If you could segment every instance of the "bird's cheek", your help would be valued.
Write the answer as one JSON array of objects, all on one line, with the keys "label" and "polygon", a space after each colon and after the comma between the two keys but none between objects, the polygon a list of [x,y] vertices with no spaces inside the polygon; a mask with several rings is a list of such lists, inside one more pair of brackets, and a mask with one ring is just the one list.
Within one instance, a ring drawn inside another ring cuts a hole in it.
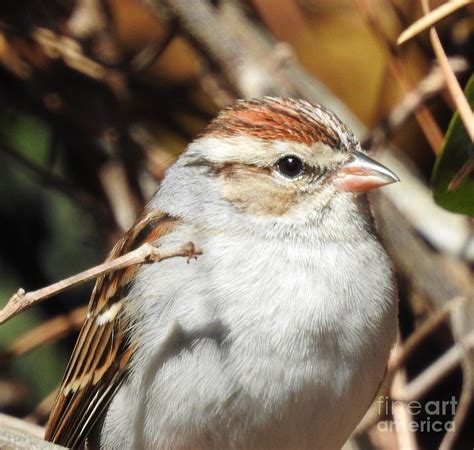
[{"label": "bird's cheek", "polygon": [[222,197],[236,208],[242,212],[260,216],[281,216],[287,214],[296,201],[297,191],[285,189],[283,186],[278,186],[265,177],[260,177],[255,174],[240,173],[236,176],[223,180],[221,192]]}]

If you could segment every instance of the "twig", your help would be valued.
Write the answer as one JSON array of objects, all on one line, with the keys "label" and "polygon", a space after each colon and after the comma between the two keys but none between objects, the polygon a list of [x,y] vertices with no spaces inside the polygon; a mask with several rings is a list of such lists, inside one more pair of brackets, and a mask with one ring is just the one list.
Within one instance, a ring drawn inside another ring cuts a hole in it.
[{"label": "twig", "polygon": [[194,258],[202,252],[195,247],[193,243],[190,242],[181,247],[167,250],[165,249],[159,249],[148,243],[144,244],[135,250],[127,254],[94,267],[41,289],[26,293],[21,287],[10,299],[7,304],[0,312],[0,325],[19,313],[35,305],[52,296],[72,287],[107,273],[134,265],[153,262],[157,262],[174,257],[185,257],[189,259]]},{"label": "twig", "polygon": [[33,411],[24,418],[25,421],[36,424],[45,422],[49,416],[51,411],[59,389],[59,387],[54,388],[47,396],[43,398]]},{"label": "twig", "polygon": [[[461,119],[472,142],[474,142],[474,115],[454,73],[450,65],[447,57],[435,28],[431,26],[430,31],[430,35],[431,43],[439,64],[445,76],[448,90],[459,112]],[[422,0],[422,3],[425,13],[429,13],[429,7],[428,0]]]},{"label": "twig", "polygon": [[474,115],[451,67],[440,41],[436,31],[433,27],[430,31],[430,35],[434,51],[436,55],[441,68],[445,75],[448,90],[459,112],[461,119],[472,142],[474,142]]},{"label": "twig", "polygon": [[[444,255],[451,255],[468,262],[474,262],[474,242],[472,230],[468,219],[464,216],[451,213],[440,207],[434,202],[431,189],[423,180],[423,176],[404,153],[400,151],[396,153],[385,147],[377,153],[377,160],[392,169],[403,182],[384,189],[382,193],[391,200],[406,220],[405,224],[414,228],[435,250]],[[465,269],[466,275],[468,270],[466,265]],[[393,249],[399,251],[398,246]],[[471,278],[466,276],[466,281]]]},{"label": "twig", "polygon": [[[392,411],[394,422],[397,426],[397,431],[396,435],[400,449],[407,450],[414,450],[418,449],[415,435],[413,430],[410,425],[412,418],[409,410],[406,404],[402,402],[394,402],[392,406]],[[391,390],[391,397],[394,398],[400,397],[406,386],[406,376],[405,371],[399,371],[394,378]]]},{"label": "twig", "polygon": [[447,191],[451,192],[458,188],[463,180],[474,170],[474,155],[471,155],[451,181],[448,186]]},{"label": "twig", "polygon": [[96,0],[77,0],[76,5],[67,23],[69,30],[75,38],[86,39],[107,29],[107,18],[105,13],[101,7],[101,3]]},{"label": "twig", "polygon": [[459,365],[463,357],[463,347],[470,349],[474,348],[474,331],[464,337],[462,341],[452,347],[420,374],[407,385],[402,396],[397,399],[408,402],[422,398],[430,389],[458,365]]},{"label": "twig", "polygon": [[[411,92],[414,88],[414,84],[406,70],[402,60],[398,54],[396,46],[388,39],[386,34],[383,30],[380,23],[373,9],[373,5],[367,0],[356,0],[356,2],[366,18],[368,24],[388,51],[388,59],[390,71],[398,82],[404,92]],[[432,149],[434,153],[438,153],[441,148],[443,140],[443,134],[440,129],[430,110],[425,105],[421,104],[415,112],[415,116]]]},{"label": "twig", "polygon": [[95,80],[104,82],[112,91],[118,99],[122,100],[128,98],[129,94],[121,72],[117,70],[121,57],[116,45],[110,34],[94,28],[88,30],[84,29],[83,32],[95,32],[94,36],[96,41],[94,56],[86,55],[80,42],[76,39],[57,33],[51,29],[40,27],[35,27],[31,33],[31,37],[43,51],[45,55],[53,60],[60,60],[71,69],[86,76]]},{"label": "twig", "polygon": [[[445,88],[446,84],[445,76],[437,64],[418,84],[414,89],[407,93],[397,105],[392,110],[387,118],[383,120],[377,127],[372,130],[369,137],[362,145],[363,147],[373,151],[384,144],[389,134],[399,127],[423,104],[438,94]],[[449,58],[450,64],[454,72],[462,72],[468,69],[468,65],[466,60],[462,58]]]},{"label": "twig", "polygon": [[[366,414],[358,425],[353,434],[357,436],[362,436],[370,431],[376,424],[385,419],[389,412],[388,407],[384,410],[380,407],[381,402],[386,402],[392,386],[393,384],[395,372],[390,372],[388,369],[378,390],[377,394],[373,401],[371,406]],[[400,350],[400,335],[398,332],[395,345],[391,353],[388,364],[390,367],[390,360],[396,357]],[[384,430],[385,433],[388,430]]]},{"label": "twig", "polygon": [[425,322],[410,335],[403,345],[399,346],[398,351],[393,353],[389,361],[388,374],[391,374],[398,370],[405,362],[422,341],[427,337],[441,324],[449,317],[454,308],[467,301],[466,297],[458,297],[444,304],[441,309],[436,310]]},{"label": "twig", "polygon": [[400,45],[406,42],[422,32],[450,15],[456,11],[472,2],[472,0],[451,0],[439,6],[416,21],[403,31],[397,39],[397,44]]},{"label": "twig", "polygon": [[439,450],[450,450],[454,448],[454,444],[459,433],[462,429],[466,419],[472,399],[472,395],[471,391],[472,387],[464,382],[461,395],[457,405],[456,412],[453,421],[455,425],[452,430],[446,432],[440,445]]},{"label": "twig", "polygon": [[449,259],[449,263],[456,269],[456,275],[446,268],[447,259],[432,251],[428,247],[412,228],[405,217],[400,213],[395,205],[382,195],[377,195],[372,198],[377,206],[376,211],[381,236],[398,270],[410,279],[416,289],[427,296],[436,308],[442,308],[445,303],[451,299],[458,297],[470,297],[471,293],[467,285],[472,283],[469,274],[469,269],[462,263]]},{"label": "twig", "polygon": [[125,163],[117,158],[112,158],[101,166],[98,172],[99,179],[104,192],[112,211],[115,220],[123,232],[131,227],[142,205],[137,204],[134,194],[127,178]]},{"label": "twig", "polygon": [[[422,396],[443,377],[458,364],[462,362],[464,376],[462,391],[453,421],[455,425],[452,430],[446,433],[440,446],[441,450],[451,450],[458,434],[461,429],[467,415],[472,398],[472,372],[469,346],[474,349],[474,331],[464,339],[458,339],[459,343],[457,344],[434,363],[406,387],[394,393],[392,397],[409,401],[418,399]],[[461,297],[448,303],[427,320],[407,341],[404,348],[394,353],[389,365],[389,373],[393,373],[406,359],[421,340],[425,337],[450,314],[452,321],[458,316],[464,314],[464,309],[461,305],[468,306],[465,298]]]},{"label": "twig", "polygon": [[80,329],[87,311],[87,306],[81,306],[68,313],[50,319],[29,330],[18,338],[17,337],[4,353],[0,355],[0,366],[4,365],[12,359],[31,351],[38,347],[55,340],[59,339],[71,331]]},{"label": "twig", "polygon": [[[463,384],[460,397],[457,406],[455,415],[453,419],[454,426],[452,430],[446,432],[440,445],[440,450],[452,450],[458,434],[463,427],[472,401],[472,380],[471,376],[466,375],[466,370],[469,371],[470,369],[465,367],[463,363],[463,371],[464,375],[463,380]],[[474,346],[474,339],[473,341],[473,348]]]},{"label": "twig", "polygon": [[44,51],[46,55],[53,59],[60,59],[69,67],[87,76],[97,80],[102,80],[106,77],[107,71],[102,65],[85,55],[79,43],[68,37],[58,35],[50,29],[38,27],[32,32],[32,37]]},{"label": "twig", "polygon": [[31,394],[30,390],[24,383],[17,379],[11,379],[16,376],[12,374],[14,376],[4,376],[0,377],[0,411],[14,411],[23,408],[27,404]]},{"label": "twig", "polygon": [[[44,431],[42,427],[8,415],[0,413],[0,428],[6,428],[19,431],[30,435],[42,439]],[[3,448],[0,444],[0,448]]]},{"label": "twig", "polygon": [[0,413],[0,449],[19,450],[23,449],[46,450],[64,450],[66,448],[43,440],[43,428],[31,423]]},{"label": "twig", "polygon": [[207,1],[196,1],[191,8],[188,0],[147,0],[152,5],[157,9],[163,6],[175,17],[183,30],[206,59],[221,69],[222,74],[234,89],[237,97],[257,97],[278,92],[283,95],[288,95],[289,91],[284,88],[285,84],[275,73],[271,76],[267,76],[270,71],[262,61],[261,55],[256,52],[256,48],[246,45],[240,34],[234,28],[233,24],[226,19],[223,15],[219,15],[213,4]]},{"label": "twig", "polygon": [[176,34],[177,26],[176,28],[176,23],[171,23],[164,36],[159,42],[154,42],[146,46],[131,58],[128,64],[132,71],[138,72],[142,72],[150,68],[159,57],[167,48]]},{"label": "twig", "polygon": [[461,392],[453,421],[454,425],[444,436],[440,446],[440,450],[449,450],[453,448],[456,441],[457,437],[465,422],[472,400],[474,388],[474,344],[471,349],[465,344],[464,337],[473,330],[472,321],[474,318],[474,302],[467,302],[452,312],[451,317],[453,336],[456,342],[462,350],[462,366],[463,380]]}]

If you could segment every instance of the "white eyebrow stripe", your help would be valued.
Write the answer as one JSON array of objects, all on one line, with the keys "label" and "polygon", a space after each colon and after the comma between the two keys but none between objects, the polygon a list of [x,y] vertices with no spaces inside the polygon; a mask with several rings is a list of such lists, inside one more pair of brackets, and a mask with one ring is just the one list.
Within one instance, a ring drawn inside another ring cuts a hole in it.
[{"label": "white eyebrow stripe", "polygon": [[[197,140],[189,146],[186,152],[187,156],[193,158],[205,158],[208,162],[219,164],[233,162],[245,164],[253,164],[257,166],[267,166],[271,165],[280,157],[287,154],[295,154],[301,157],[309,164],[318,163],[318,164],[346,158],[348,156],[341,152],[336,152],[327,145],[320,143],[309,146],[305,144],[289,141],[279,141],[281,140],[266,142],[252,137],[240,135],[241,136],[223,137],[204,137]],[[235,152],[238,146],[239,151]]]}]

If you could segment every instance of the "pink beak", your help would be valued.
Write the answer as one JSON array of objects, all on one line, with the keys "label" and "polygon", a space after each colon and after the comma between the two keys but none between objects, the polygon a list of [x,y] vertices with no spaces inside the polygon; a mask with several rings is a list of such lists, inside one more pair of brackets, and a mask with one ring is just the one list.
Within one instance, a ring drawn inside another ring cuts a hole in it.
[{"label": "pink beak", "polygon": [[400,181],[397,175],[384,166],[360,152],[353,150],[351,159],[341,167],[336,173],[333,182],[337,190],[357,193],[358,192],[364,192],[396,182]]}]

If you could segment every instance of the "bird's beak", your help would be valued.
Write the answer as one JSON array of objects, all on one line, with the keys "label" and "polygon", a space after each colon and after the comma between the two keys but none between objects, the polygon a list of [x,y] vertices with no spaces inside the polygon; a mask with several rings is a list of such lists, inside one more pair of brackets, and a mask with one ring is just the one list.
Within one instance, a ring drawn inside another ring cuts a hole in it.
[{"label": "bird's beak", "polygon": [[351,159],[346,163],[340,167],[336,173],[333,181],[337,190],[341,191],[356,192],[364,192],[396,182],[400,181],[397,175],[384,166],[360,152],[356,151],[352,151]]}]

